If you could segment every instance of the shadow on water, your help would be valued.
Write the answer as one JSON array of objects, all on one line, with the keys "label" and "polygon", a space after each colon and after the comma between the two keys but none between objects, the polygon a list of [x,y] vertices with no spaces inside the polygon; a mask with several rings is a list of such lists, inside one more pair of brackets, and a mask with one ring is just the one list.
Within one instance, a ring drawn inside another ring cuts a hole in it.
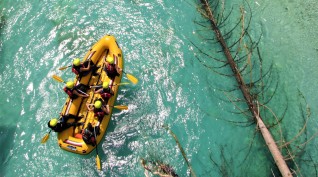
[{"label": "shadow on water", "polygon": [[[2,30],[4,27],[6,23],[6,21],[4,16],[1,12],[0,17],[0,32],[3,32],[2,31]],[[3,33],[0,33],[1,34]]]},{"label": "shadow on water", "polygon": [[4,58],[2,57],[3,47],[3,42],[1,38],[2,38],[3,30],[6,24],[6,20],[4,14],[3,16],[3,12],[0,12],[0,63],[2,63],[1,58]]},{"label": "shadow on water", "polygon": [[1,29],[5,26],[6,22],[5,24],[6,20],[5,22],[5,16],[4,18],[3,12],[1,12],[0,17],[0,29]]},{"label": "shadow on water", "polygon": [[10,153],[10,149],[11,149],[13,145],[13,141],[12,141],[14,137],[15,127],[8,127],[0,126],[0,143],[2,147],[2,151],[0,155],[0,159],[1,163],[0,168],[0,176],[5,176],[5,174],[6,170],[5,170],[7,162],[9,161],[11,156],[12,156]]}]

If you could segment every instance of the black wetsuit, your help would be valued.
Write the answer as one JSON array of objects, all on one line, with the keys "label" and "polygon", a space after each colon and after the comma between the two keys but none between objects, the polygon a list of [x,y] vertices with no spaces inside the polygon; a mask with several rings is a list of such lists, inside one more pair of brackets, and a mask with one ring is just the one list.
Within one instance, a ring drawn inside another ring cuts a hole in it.
[{"label": "black wetsuit", "polygon": [[106,65],[104,68],[104,70],[109,78],[113,80],[115,77],[120,75],[117,71],[115,65],[116,64],[108,64],[108,68]]},{"label": "black wetsuit", "polygon": [[88,66],[88,62],[90,61],[85,61],[84,63],[78,66],[73,65],[72,68],[72,72],[76,74],[77,76],[78,74],[80,78],[81,77],[88,75],[92,70],[94,75],[95,73],[98,69],[100,67],[97,67],[91,60],[90,63],[90,68],[91,66],[90,70],[86,71],[82,71],[81,73],[80,69],[83,67],[87,67]]},{"label": "black wetsuit", "polygon": [[105,102],[107,104],[110,97],[114,95],[113,91],[112,91],[109,87],[105,89],[104,87],[100,94],[103,99]]},{"label": "black wetsuit", "polygon": [[73,118],[77,121],[79,118],[79,117],[72,115],[65,115],[63,116],[59,119],[57,124],[54,127],[50,126],[50,120],[48,123],[48,127],[52,129],[55,132],[61,132],[69,128],[69,127],[77,125],[77,123],[75,122],[71,123],[67,123],[67,122],[69,118]]},{"label": "black wetsuit", "polygon": [[75,86],[71,89],[70,89],[66,87],[63,89],[65,92],[66,93],[70,96],[71,99],[75,99],[78,98],[78,95],[74,94],[73,91],[75,90],[81,94],[86,93],[86,91],[87,91],[89,87],[83,84],[79,84]]},{"label": "black wetsuit", "polygon": [[90,123],[89,123],[86,129],[84,129],[84,133],[83,131],[82,137],[85,143],[94,146],[96,145],[96,140],[95,138],[94,129]]}]

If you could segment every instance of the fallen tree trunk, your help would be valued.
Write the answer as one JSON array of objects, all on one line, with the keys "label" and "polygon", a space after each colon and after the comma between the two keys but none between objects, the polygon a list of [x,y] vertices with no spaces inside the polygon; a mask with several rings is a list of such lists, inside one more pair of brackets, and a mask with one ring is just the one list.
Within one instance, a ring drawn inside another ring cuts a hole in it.
[{"label": "fallen tree trunk", "polygon": [[201,2],[208,18],[209,18],[213,31],[215,32],[216,38],[222,47],[225,57],[226,57],[229,64],[238,84],[241,91],[250,111],[255,119],[264,139],[267,145],[282,176],[287,177],[292,175],[282,155],[271,134],[262,120],[261,116],[259,115],[259,111],[255,103],[256,100],[253,99],[250,93],[249,89],[245,83],[230,52],[230,51],[222,35],[220,30],[218,28],[212,12],[210,7],[209,6],[208,0],[201,0]]}]

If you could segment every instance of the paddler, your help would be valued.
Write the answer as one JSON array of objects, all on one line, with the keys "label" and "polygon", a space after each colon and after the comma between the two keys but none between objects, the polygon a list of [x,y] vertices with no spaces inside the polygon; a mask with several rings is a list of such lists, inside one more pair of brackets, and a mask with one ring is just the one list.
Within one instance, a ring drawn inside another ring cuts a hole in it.
[{"label": "paddler", "polygon": [[[75,123],[82,117],[78,117],[70,114],[68,115],[61,115],[61,117],[59,119],[55,118],[51,119],[48,123],[48,127],[52,129],[55,132],[61,132],[67,129],[72,126],[76,126],[83,125],[83,123]],[[66,122],[71,118],[75,119],[75,121],[71,123]]]},{"label": "paddler", "polygon": [[110,110],[109,112],[109,105],[103,105],[103,103],[101,99],[96,99],[98,100],[95,100],[94,104],[89,104],[87,101],[86,105],[88,110],[90,111],[94,111],[96,117],[98,117],[98,121],[101,122],[104,116],[109,114]]},{"label": "paddler", "polygon": [[87,127],[83,130],[82,137],[85,143],[94,146],[96,145],[96,141],[94,131],[95,126],[94,129],[91,124],[92,123],[88,123]]},{"label": "paddler", "polygon": [[83,63],[81,62],[79,58],[77,58],[73,60],[72,71],[72,72],[80,77],[82,77],[88,75],[92,70],[93,72],[93,76],[96,76],[100,74],[96,73],[96,71],[100,68],[95,65],[94,64],[91,60],[87,61],[86,61]]},{"label": "paddler", "polygon": [[106,104],[108,103],[109,98],[111,98],[114,94],[113,90],[109,87],[109,82],[105,81],[104,81],[101,88],[98,89],[94,91],[95,94],[99,93],[102,99],[103,99]]},{"label": "paddler", "polygon": [[66,84],[66,85],[63,90],[64,90],[65,93],[69,95],[71,99],[75,99],[79,97],[79,96],[82,97],[89,97],[89,95],[85,93],[86,88],[87,87],[82,84],[81,84],[74,86],[74,82],[70,81],[69,80]]},{"label": "paddler", "polygon": [[106,61],[104,61],[105,66],[104,69],[104,70],[109,78],[112,79],[113,79],[117,76],[119,76],[122,71],[122,69],[118,67],[117,63],[115,63],[115,61],[114,57],[110,56],[107,56]]}]

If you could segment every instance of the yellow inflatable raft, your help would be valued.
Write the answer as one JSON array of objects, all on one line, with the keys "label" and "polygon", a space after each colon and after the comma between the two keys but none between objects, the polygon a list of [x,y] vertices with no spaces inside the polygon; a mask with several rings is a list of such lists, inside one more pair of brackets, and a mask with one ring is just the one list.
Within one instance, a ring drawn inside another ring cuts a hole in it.
[{"label": "yellow inflatable raft", "polygon": [[[110,56],[114,57],[115,61],[119,68],[123,68],[123,59],[122,52],[116,41],[114,36],[107,35],[102,38],[88,51],[83,60],[83,61],[90,60],[96,65],[101,67],[97,71],[102,74],[98,76],[93,76],[92,72],[85,76],[81,78],[76,77],[74,83],[88,85],[86,86],[97,85],[101,85],[105,81],[109,81],[109,85],[115,94],[108,100],[109,110],[110,111],[109,115],[105,115],[101,122],[99,122],[97,117],[94,116],[94,112],[87,110],[86,105],[87,102],[93,104],[96,99],[100,98],[100,94],[94,94],[94,88],[89,89],[86,93],[90,95],[87,98],[79,97],[73,100],[68,97],[65,104],[62,109],[62,114],[65,115],[71,114],[76,116],[83,117],[77,122],[82,122],[85,124],[71,127],[62,132],[58,133],[58,145],[63,149],[74,153],[81,154],[87,154],[91,152],[96,146],[86,144],[82,138],[82,133],[89,123],[91,123],[93,127],[100,124],[100,134],[96,136],[96,142],[98,146],[105,133],[111,117],[113,109],[117,96],[118,88],[117,84],[121,82],[122,72],[112,80],[110,80],[103,69],[105,65],[104,62],[106,57]],[[68,122],[73,122],[75,119],[69,119]]]}]

